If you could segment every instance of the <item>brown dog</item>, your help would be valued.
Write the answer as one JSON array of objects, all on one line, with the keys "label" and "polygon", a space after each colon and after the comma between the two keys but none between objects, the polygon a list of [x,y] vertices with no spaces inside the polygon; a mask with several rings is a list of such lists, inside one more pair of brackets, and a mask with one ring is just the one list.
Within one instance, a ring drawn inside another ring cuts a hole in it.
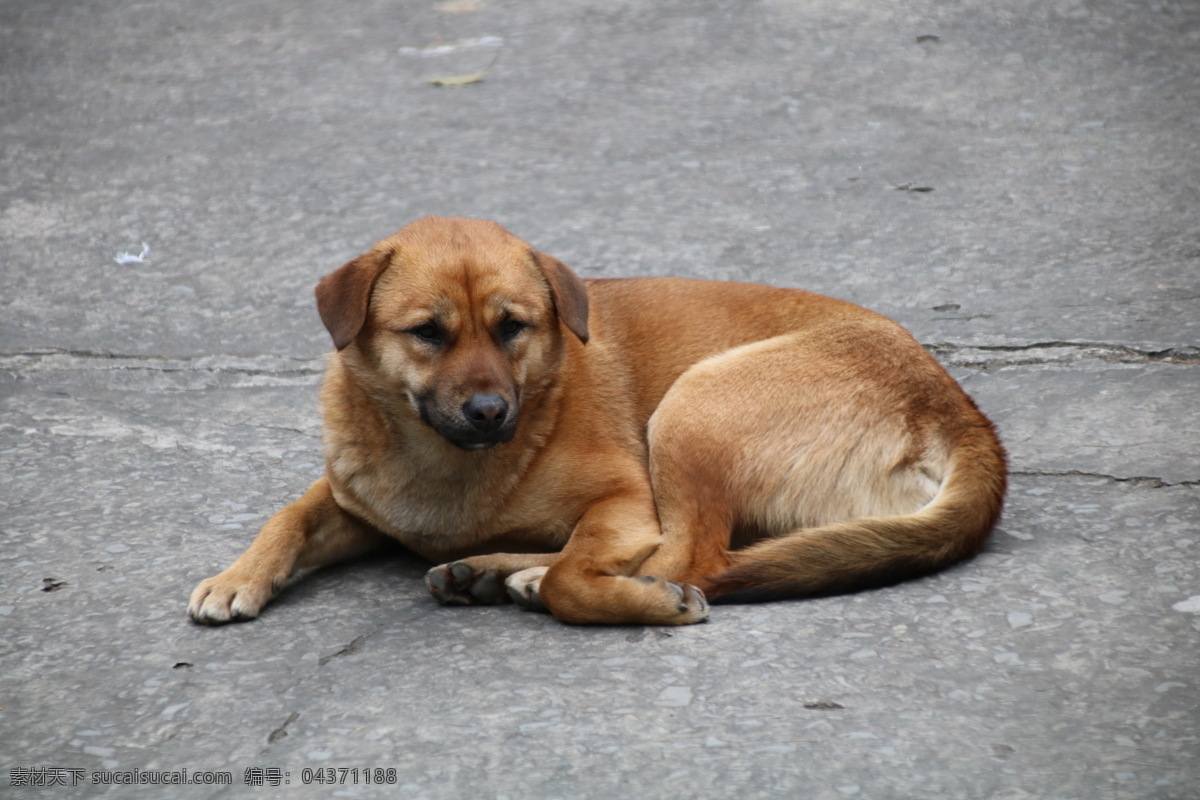
[{"label": "brown dog", "polygon": [[411,224],[319,282],[317,308],[335,343],[324,386],[326,473],[299,500],[276,513],[233,566],[195,588],[188,613],[202,624],[252,618],[295,571],[366,552],[389,536],[436,564],[426,582],[443,604],[518,602],[570,622],[680,624],[705,620],[708,598],[761,599],[828,593],[887,583],[939,569],[979,551],[1000,512],[1006,479],[1005,455],[990,424],[950,376],[898,324],[852,304],[800,291],[745,284],[669,279],[583,280],[490,221],[430,218]]}]

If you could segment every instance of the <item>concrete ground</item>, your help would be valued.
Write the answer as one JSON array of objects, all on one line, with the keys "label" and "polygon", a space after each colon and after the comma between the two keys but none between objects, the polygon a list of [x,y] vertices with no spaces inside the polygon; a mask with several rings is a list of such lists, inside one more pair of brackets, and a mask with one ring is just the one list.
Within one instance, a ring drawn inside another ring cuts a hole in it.
[{"label": "concrete ground", "polygon": [[[386,0],[231,3],[5,0],[0,5],[0,466],[0,797],[798,798],[1195,799],[1200,791],[1200,6],[1190,0],[712,0]],[[327,338],[311,301],[315,281],[405,222],[430,213],[493,218],[586,276],[680,275],[791,284],[852,300],[894,316],[934,350],[999,425],[1014,468],[1006,514],[985,554],[943,574],[888,589],[820,600],[717,608],[709,624],[680,629],[570,627],[512,608],[440,608],[425,594],[422,564],[398,555],[331,569],[294,584],[257,622],[212,629],[189,624],[184,605],[194,583],[229,564],[270,514],[322,472],[316,395]],[[108,786],[155,771],[230,772],[232,786]],[[429,80],[487,71],[481,82],[448,89]],[[148,244],[143,263],[114,260]]]}]

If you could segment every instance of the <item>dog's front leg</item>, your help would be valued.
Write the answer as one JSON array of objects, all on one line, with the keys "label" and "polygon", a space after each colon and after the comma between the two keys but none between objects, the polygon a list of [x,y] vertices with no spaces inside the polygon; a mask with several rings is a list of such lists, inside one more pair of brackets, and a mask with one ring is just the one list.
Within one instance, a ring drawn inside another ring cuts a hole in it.
[{"label": "dog's front leg", "polygon": [[649,483],[644,487],[629,489],[591,505],[580,520],[560,557],[539,576],[536,569],[518,573],[509,579],[509,590],[520,605],[535,608],[542,605],[560,620],[575,623],[682,625],[704,621],[708,616],[708,605],[702,592],[694,586],[675,583],[651,576],[633,577],[641,565],[659,546],[661,535]]},{"label": "dog's front leg", "polygon": [[323,476],[298,500],[280,510],[268,520],[248,549],[226,570],[201,582],[191,595],[188,612],[193,621],[204,624],[218,624],[255,618],[264,606],[298,570],[316,567],[365,553],[379,546],[384,540],[383,535],[343,511],[336,503],[327,480]]}]

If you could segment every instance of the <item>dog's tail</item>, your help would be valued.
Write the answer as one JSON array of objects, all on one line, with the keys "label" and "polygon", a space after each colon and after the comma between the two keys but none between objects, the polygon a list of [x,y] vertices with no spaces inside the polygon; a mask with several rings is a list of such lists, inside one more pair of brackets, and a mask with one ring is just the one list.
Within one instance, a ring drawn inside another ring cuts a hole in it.
[{"label": "dog's tail", "polygon": [[824,595],[886,585],[941,569],[980,552],[1002,509],[1007,473],[1005,454],[990,422],[980,416],[978,424],[962,431],[948,458],[948,471],[932,501],[909,515],[863,517],[841,522],[797,530],[731,553],[732,565],[725,573],[707,579],[702,585],[709,598],[718,602],[750,602],[800,596]]}]

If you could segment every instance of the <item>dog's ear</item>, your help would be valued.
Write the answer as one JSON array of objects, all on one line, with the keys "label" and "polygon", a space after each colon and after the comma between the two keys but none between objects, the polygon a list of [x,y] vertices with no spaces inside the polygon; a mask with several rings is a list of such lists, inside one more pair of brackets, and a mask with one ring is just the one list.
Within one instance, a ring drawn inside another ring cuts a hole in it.
[{"label": "dog's ear", "polygon": [[342,350],[355,339],[365,323],[370,295],[375,282],[391,260],[392,251],[372,251],[358,257],[321,279],[315,290],[318,311],[323,322],[332,337],[337,350]]},{"label": "dog's ear", "polygon": [[533,257],[550,284],[555,305],[560,318],[571,332],[583,343],[587,343],[589,337],[588,326],[589,301],[586,287],[582,280],[563,263],[552,257],[535,251]]}]

